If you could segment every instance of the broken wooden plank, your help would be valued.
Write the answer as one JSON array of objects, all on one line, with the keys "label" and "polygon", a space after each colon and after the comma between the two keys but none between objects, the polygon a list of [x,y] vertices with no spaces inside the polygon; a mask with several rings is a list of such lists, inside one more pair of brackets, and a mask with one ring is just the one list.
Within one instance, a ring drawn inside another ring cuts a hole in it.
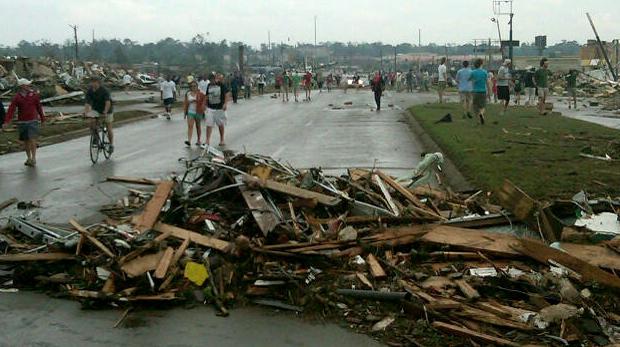
[{"label": "broken wooden plank", "polygon": [[228,252],[232,247],[231,243],[217,238],[196,233],[189,230],[184,229],[170,225],[159,222],[154,226],[154,230],[155,230],[161,233],[170,233],[174,237],[184,240],[186,239],[190,239],[190,241],[206,247],[210,247],[223,252]]},{"label": "broken wooden plank", "polygon": [[366,276],[366,275],[360,272],[358,272],[357,271],[356,276],[361,282],[372,290],[374,290],[374,288],[372,284]]},{"label": "broken wooden plank", "polygon": [[161,279],[165,277],[169,267],[170,267],[171,261],[174,255],[174,249],[171,247],[167,247],[156,269],[154,274],[156,278]]},{"label": "broken wooden plank", "polygon": [[470,285],[464,280],[454,280],[455,283],[463,294],[464,294],[467,299],[474,300],[480,298],[480,295],[477,290]]},{"label": "broken wooden plank", "polygon": [[615,288],[620,288],[620,278],[597,267],[587,262],[569,254],[547,246],[538,242],[522,239],[519,244],[513,245],[514,249],[523,254],[548,266],[550,260],[554,261],[578,273],[584,281],[594,281],[607,286]]},{"label": "broken wooden plank", "polygon": [[425,205],[413,194],[408,190],[397,182],[391,177],[381,171],[377,171],[377,173],[385,182],[402,195],[409,201],[414,205],[413,210],[416,212],[438,220],[446,220],[448,219],[438,214],[431,210]]},{"label": "broken wooden plank", "polygon": [[83,227],[74,219],[70,219],[70,223],[80,234],[85,236],[90,242],[102,251],[111,258],[115,258],[115,254],[108,248],[96,238],[93,236]]},{"label": "broken wooden plank", "polygon": [[0,203],[0,212],[5,209],[14,204],[18,202],[18,199],[14,197]]},{"label": "broken wooden plank", "polygon": [[134,184],[149,185],[154,185],[159,184],[160,180],[144,178],[133,177],[125,176],[107,176],[106,181],[114,182],[118,182]]},{"label": "broken wooden plank", "polygon": [[420,242],[425,242],[443,245],[447,245],[466,250],[480,251],[496,255],[510,257],[518,256],[521,254],[510,246],[518,244],[519,239],[514,236],[508,234],[487,232],[480,230],[453,227],[445,225],[428,226],[428,232],[420,238]]},{"label": "broken wooden plank", "polygon": [[146,205],[144,211],[134,221],[136,229],[142,232],[152,229],[158,218],[162,208],[166,202],[175,183],[172,181],[164,181],[159,183],[153,196]]},{"label": "broken wooden plank", "polygon": [[170,233],[162,233],[154,239],[139,247],[135,249],[126,255],[120,258],[118,262],[121,265],[128,261],[129,261],[137,257],[141,254],[150,249],[156,246],[170,236]]},{"label": "broken wooden plank", "polygon": [[328,206],[335,206],[340,204],[341,200],[339,197],[335,197],[300,188],[290,185],[267,179],[268,180],[263,180],[248,175],[243,178],[247,183],[255,183],[264,188],[292,196],[304,199],[311,199],[315,200],[319,203]]},{"label": "broken wooden plank", "polygon": [[377,174],[373,174],[372,179],[375,184],[380,190],[383,195],[383,197],[386,202],[388,206],[396,217],[400,216],[400,212],[393,199],[382,179]]},{"label": "broken wooden plank", "polygon": [[492,344],[502,346],[517,347],[521,345],[508,340],[490,335],[477,332],[469,329],[446,323],[438,321],[432,323],[433,327],[439,330],[452,334],[466,337]]},{"label": "broken wooden plank", "polygon": [[155,270],[158,266],[164,254],[164,251],[160,251],[160,252],[152,254],[145,255],[141,257],[136,258],[128,262],[121,266],[121,270],[125,272],[129,277],[136,277],[141,275],[149,271]]},{"label": "broken wooden plank", "polygon": [[63,95],[59,95],[52,97],[47,98],[40,100],[41,104],[44,104],[52,102],[66,99],[70,99],[78,97],[80,97],[85,94],[84,93],[83,91],[75,91]]},{"label": "broken wooden plank", "polygon": [[[273,231],[275,227],[279,224],[279,220],[271,205],[266,201],[260,190],[250,188],[246,185],[240,185],[239,189],[255,220],[262,232],[264,236],[267,236],[269,232]],[[237,175],[234,180],[238,183],[243,183],[243,175]]]},{"label": "broken wooden plank", "polygon": [[17,262],[40,261],[53,261],[72,260],[76,259],[75,255],[67,253],[37,253],[25,254],[10,254],[0,255],[0,262]]},{"label": "broken wooden plank", "polygon": [[366,260],[369,266],[371,274],[375,279],[381,279],[387,277],[387,275],[379,263],[375,256],[371,253],[367,256]]}]

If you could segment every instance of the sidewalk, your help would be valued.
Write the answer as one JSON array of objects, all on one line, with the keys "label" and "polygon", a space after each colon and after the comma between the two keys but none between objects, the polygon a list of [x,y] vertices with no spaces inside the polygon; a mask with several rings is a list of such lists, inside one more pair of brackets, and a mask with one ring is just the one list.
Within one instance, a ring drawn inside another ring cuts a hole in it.
[{"label": "sidewalk", "polygon": [[551,97],[549,101],[554,103],[554,111],[560,112],[563,116],[601,125],[606,127],[620,130],[620,111],[609,111],[603,110],[599,107],[590,107],[588,102],[596,100],[593,98],[578,98],[577,105],[578,106],[577,110],[573,109],[568,109],[568,98],[564,97]]}]

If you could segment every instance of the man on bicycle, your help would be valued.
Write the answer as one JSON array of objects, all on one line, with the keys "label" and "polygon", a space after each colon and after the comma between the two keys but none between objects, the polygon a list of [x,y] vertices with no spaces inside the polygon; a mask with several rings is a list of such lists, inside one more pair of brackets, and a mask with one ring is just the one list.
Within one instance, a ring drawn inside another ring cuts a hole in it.
[{"label": "man on bicycle", "polygon": [[103,117],[103,121],[105,121],[107,128],[107,134],[110,145],[110,153],[114,152],[113,139],[113,135],[112,124],[114,119],[113,114],[113,106],[110,93],[106,88],[102,86],[101,79],[97,76],[93,76],[90,80],[91,82],[85,98],[86,102],[84,112],[85,116],[93,117],[90,122],[91,129],[96,129],[96,118]]}]

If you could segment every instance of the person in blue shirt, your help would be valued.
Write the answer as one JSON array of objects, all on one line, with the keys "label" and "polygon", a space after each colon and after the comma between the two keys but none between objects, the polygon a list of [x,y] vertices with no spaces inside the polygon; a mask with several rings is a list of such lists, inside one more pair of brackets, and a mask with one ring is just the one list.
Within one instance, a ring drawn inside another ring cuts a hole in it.
[{"label": "person in blue shirt", "polygon": [[458,89],[460,100],[463,105],[464,111],[463,118],[467,117],[472,118],[471,114],[472,94],[472,83],[470,80],[470,76],[472,71],[469,65],[469,61],[463,61],[462,65],[463,67],[457,71],[456,78],[458,85]]},{"label": "person in blue shirt", "polygon": [[474,61],[474,70],[472,70],[469,79],[472,83],[472,111],[479,117],[481,125],[484,125],[485,120],[484,118],[488,89],[488,76],[487,71],[482,68],[483,63],[482,59],[479,58]]}]

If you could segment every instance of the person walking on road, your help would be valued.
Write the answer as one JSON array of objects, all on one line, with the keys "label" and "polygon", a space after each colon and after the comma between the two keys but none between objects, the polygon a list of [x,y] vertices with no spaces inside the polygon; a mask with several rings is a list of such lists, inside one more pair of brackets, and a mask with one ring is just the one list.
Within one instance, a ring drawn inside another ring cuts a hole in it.
[{"label": "person walking on road", "polygon": [[231,90],[233,103],[237,104],[238,100],[238,96],[240,87],[243,85],[242,79],[240,73],[235,73],[232,78],[231,81]]},{"label": "person walking on road", "polygon": [[264,94],[264,90],[266,83],[266,78],[264,74],[262,73],[260,73],[257,79],[258,92],[260,96]]},{"label": "person walking on road", "polygon": [[284,81],[282,74],[278,73],[275,78],[275,88],[277,95],[278,99],[280,97],[281,91]]},{"label": "person walking on road", "polygon": [[488,92],[489,94],[489,88],[488,75],[487,71],[482,68],[483,60],[479,58],[474,61],[474,68],[471,72],[469,79],[472,83],[472,110],[479,118],[481,124],[484,125],[485,121],[484,117]]},{"label": "person walking on road", "polygon": [[568,104],[568,108],[571,109],[571,98],[573,103],[575,110],[577,109],[577,102],[576,89],[578,70],[574,69],[570,69],[568,74],[565,76],[567,93],[569,98]]},{"label": "person walking on road", "polygon": [[85,102],[84,115],[90,117],[90,128],[95,130],[96,124],[96,118],[102,117],[107,126],[107,135],[109,142],[109,147],[110,153],[113,153],[114,149],[113,123],[114,119],[112,98],[109,90],[103,86],[101,80],[98,76],[93,76],[91,80],[89,88],[86,93],[85,98]]},{"label": "person walking on road", "polygon": [[413,93],[414,77],[413,70],[411,69],[410,68],[406,75],[407,92],[412,93]]},{"label": "person walking on road", "polygon": [[243,79],[244,85],[244,99],[249,100],[251,97],[251,92],[254,82],[253,78],[252,78],[251,74],[247,73]]},{"label": "person walking on road", "polygon": [[161,83],[160,88],[160,98],[163,102],[165,110],[165,115],[168,120],[171,120],[172,105],[176,99],[177,91],[175,82],[171,80],[170,76],[166,76],[166,80]]},{"label": "person walking on road", "polygon": [[299,95],[298,90],[301,83],[301,77],[297,71],[295,71],[292,75],[291,77],[292,81],[292,92],[294,96],[295,102],[299,102]]},{"label": "person walking on road", "polygon": [[129,89],[131,85],[132,81],[132,77],[130,76],[128,72],[126,72],[123,77],[122,79],[123,89],[125,90],[126,94],[129,94]]},{"label": "person walking on road", "polygon": [[312,74],[310,71],[306,71],[306,72],[304,76],[304,81],[305,97],[305,101],[311,101],[311,97],[312,79]]},{"label": "person walking on road", "polygon": [[290,72],[289,72],[285,70],[283,73],[283,86],[282,101],[284,102],[288,102],[289,100],[289,92],[292,86],[292,81],[291,77]]},{"label": "person walking on road", "polygon": [[548,68],[549,66],[549,62],[547,58],[542,58],[540,62],[540,68],[536,71],[535,76],[535,81],[538,93],[538,109],[540,115],[547,115],[546,108],[546,100],[548,96],[549,92],[549,84],[548,79],[551,74]]},{"label": "person walking on road", "polygon": [[371,82],[371,88],[374,94],[374,97],[376,105],[376,112],[380,111],[381,107],[381,98],[383,91],[385,88],[385,84],[384,80],[381,75],[381,73],[377,71]]},{"label": "person walking on road", "polygon": [[184,103],[184,116],[187,120],[187,127],[188,125],[187,139],[185,145],[190,148],[193,134],[194,126],[196,129],[197,141],[196,146],[202,147],[201,138],[202,133],[201,122],[205,119],[206,97],[199,88],[197,81],[192,81],[189,85],[189,91],[185,94]]},{"label": "person walking on road", "polygon": [[499,69],[497,75],[497,92],[498,98],[503,105],[503,108],[500,115],[504,115],[509,105],[510,99],[510,87],[512,83],[511,64],[511,59],[505,59],[504,63]]},{"label": "person walking on road", "polygon": [[438,70],[438,89],[439,103],[443,103],[443,98],[447,85],[448,79],[446,63],[447,58],[443,57],[442,57],[437,72]]},{"label": "person walking on road", "polygon": [[[36,166],[36,161],[37,141],[39,134],[40,123],[45,122],[45,114],[41,105],[39,93],[31,88],[31,81],[24,79],[18,79],[17,83],[19,90],[12,99],[5,117],[2,118],[3,123],[1,128],[5,129],[14,117],[15,111],[17,111],[17,124],[19,140],[23,142],[24,148],[26,153],[27,159],[24,165],[32,167]],[[4,106],[0,103],[2,110],[0,113],[4,113]]]},{"label": "person walking on road", "polygon": [[460,99],[463,106],[464,111],[463,118],[467,117],[472,118],[471,114],[472,98],[472,83],[470,79],[471,74],[472,70],[469,66],[469,61],[463,61],[461,69],[457,71],[456,78]]},{"label": "person walking on road", "polygon": [[227,104],[230,100],[231,94],[223,82],[223,75],[218,73],[214,83],[211,83],[207,89],[206,100],[207,107],[206,122],[206,146],[209,146],[214,125],[218,127],[220,138],[219,146],[221,147],[225,146],[224,138],[225,130],[225,126],[227,123],[227,117],[226,113],[227,109]]}]

